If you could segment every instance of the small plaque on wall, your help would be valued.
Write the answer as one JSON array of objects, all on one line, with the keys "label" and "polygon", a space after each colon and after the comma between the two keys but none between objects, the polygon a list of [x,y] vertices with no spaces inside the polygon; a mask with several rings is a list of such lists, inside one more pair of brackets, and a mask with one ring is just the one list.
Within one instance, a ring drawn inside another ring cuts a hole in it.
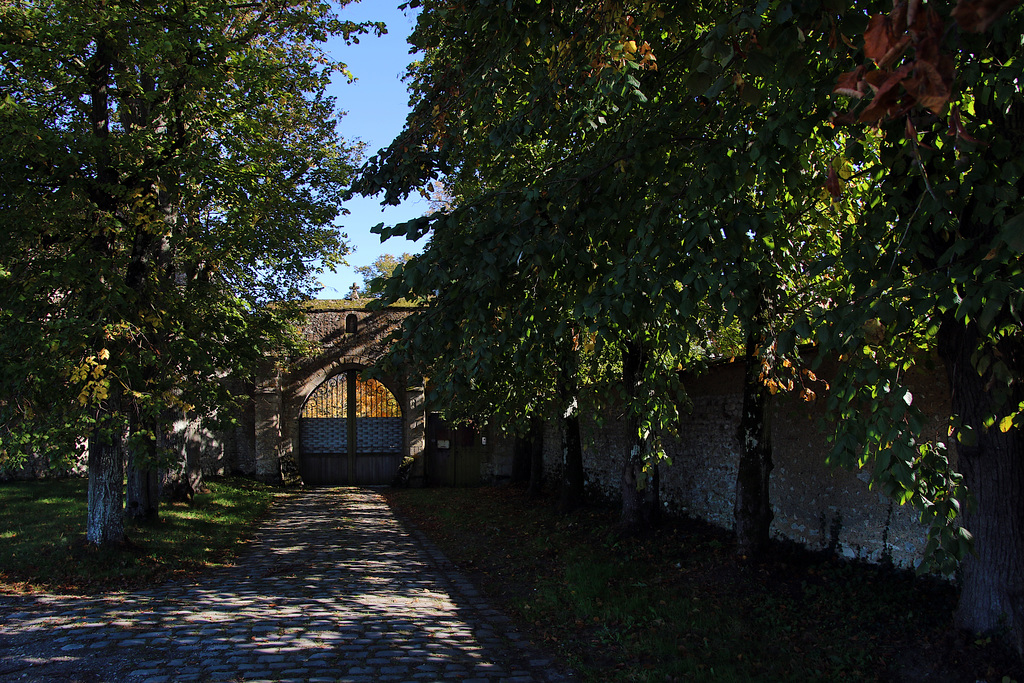
[{"label": "small plaque on wall", "polygon": [[450,440],[437,440],[437,449],[450,449]]}]

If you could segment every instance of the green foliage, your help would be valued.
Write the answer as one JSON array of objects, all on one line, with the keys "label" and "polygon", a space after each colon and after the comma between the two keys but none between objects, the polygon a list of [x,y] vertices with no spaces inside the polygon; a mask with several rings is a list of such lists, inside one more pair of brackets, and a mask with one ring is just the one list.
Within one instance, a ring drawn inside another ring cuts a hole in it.
[{"label": "green foliage", "polygon": [[[861,50],[861,37],[877,40],[877,20],[867,21],[882,5],[759,3],[755,5],[553,1],[470,5],[455,11],[444,3],[425,2],[412,42],[426,57],[409,72],[414,108],[400,137],[366,166],[356,188],[390,203],[440,181],[451,197],[441,212],[379,231],[384,237],[431,235],[427,248],[388,283],[385,298],[433,296],[422,321],[410,320],[399,353],[422,356],[442,401],[477,395],[476,413],[516,413],[551,385],[559,348],[577,335],[608,347],[638,344],[653,354],[637,387],[620,397],[642,435],[670,429],[679,390],[665,371],[671,361],[693,369],[715,356],[734,355],[753,333],[766,387],[815,398],[814,373],[795,350],[816,342],[823,360],[842,359],[829,401],[835,432],[831,462],[869,469],[876,485],[902,503],[915,504],[930,525],[934,565],[947,572],[970,546],[955,522],[968,495],[940,435],[949,427],[963,446],[990,430],[1013,434],[1024,421],[1018,364],[1022,304],[1020,164],[1019,7],[978,35],[958,28],[933,32],[943,44],[913,46],[902,74],[934,59],[956,76],[945,110],[924,96],[882,118],[880,130],[851,127],[835,85],[867,60],[880,61],[876,45]],[[943,323],[978,329],[970,361],[982,378],[988,404],[981,419],[951,414],[949,425],[927,425],[907,392],[907,373],[936,352]],[[935,7],[935,17],[947,19],[951,6]],[[898,85],[909,93],[912,77]]]},{"label": "green foliage", "polygon": [[380,256],[369,266],[361,266],[354,269],[363,277],[364,282],[360,292],[362,296],[372,298],[379,298],[383,292],[384,282],[393,275],[395,271],[409,261],[413,256],[408,253],[404,253],[397,257],[390,254],[384,254]]},{"label": "green foliage", "polygon": [[[856,230],[845,234],[841,257],[852,275],[844,299],[850,302],[820,318],[816,332],[822,346],[841,355],[843,363],[829,400],[837,419],[832,461],[872,467],[874,482],[901,502],[914,503],[931,526],[928,548],[937,567],[948,572],[969,552],[971,535],[953,522],[972,501],[963,479],[953,468],[949,454],[955,445],[964,459],[974,452],[1001,449],[991,439],[1001,433],[1019,442],[1022,390],[1020,385],[1021,305],[1024,301],[1024,275],[1015,221],[1024,211],[1019,185],[1024,138],[1019,123],[1024,105],[1017,83],[1022,70],[1017,54],[1024,18],[1018,7],[983,36],[951,28],[938,47],[957,75],[946,106],[934,112],[919,106],[882,119],[880,133],[864,136],[875,144],[852,143],[847,148],[850,160],[871,180]],[[906,384],[916,365],[930,365],[935,354],[945,363],[955,403],[947,424],[926,424]],[[933,6],[939,19],[948,21],[949,6]],[[977,414],[965,412],[966,402],[978,402]],[[991,467],[984,476],[1000,478]],[[859,55],[851,54],[850,68]]]},{"label": "green foliage", "polygon": [[[657,458],[656,436],[672,431],[684,396],[675,368],[698,366],[715,355],[735,355],[755,311],[767,309],[759,354],[774,387],[799,387],[794,346],[811,334],[808,325],[799,337],[788,327],[838,292],[835,269],[816,268],[823,259],[835,264],[834,203],[821,189],[842,151],[842,137],[817,102],[829,94],[835,66],[824,58],[834,17],[822,7],[795,16],[790,5],[737,9],[719,4],[686,9],[659,3],[555,3],[477,6],[455,13],[444,5],[427,3],[411,41],[427,55],[411,72],[414,109],[400,138],[368,164],[356,187],[390,202],[440,179],[451,198],[442,212],[381,231],[382,236],[431,234],[427,248],[389,282],[385,299],[431,297],[422,322],[410,319],[398,355],[422,360],[440,406],[474,402],[474,412],[516,422],[551,395],[560,365],[589,366],[569,357],[590,341],[604,349],[641,348],[645,359],[634,387],[608,392],[608,377],[581,377],[581,387],[595,381],[602,402],[618,405],[634,420],[640,441],[656,438],[644,457]],[[793,65],[782,73],[767,67],[773,60]],[[564,397],[553,401],[551,412],[564,413]]]},{"label": "green foliage", "polygon": [[345,68],[325,55],[320,44],[332,33],[351,39],[372,28],[338,20],[327,3],[308,0],[277,4],[273,9],[218,0],[159,3],[146,0],[84,7],[79,2],[49,1],[0,4],[0,44],[5,65],[0,74],[0,143],[5,148],[0,173],[5,189],[0,204],[0,345],[6,362],[0,367],[0,450],[7,465],[27,450],[67,451],[85,433],[112,439],[130,422],[151,430],[175,411],[230,413],[231,395],[224,374],[244,383],[270,351],[298,343],[290,325],[302,311],[296,302],[314,292],[319,262],[330,267],[347,249],[334,224],[359,149],[337,136],[334,103],[323,94],[332,74]]}]

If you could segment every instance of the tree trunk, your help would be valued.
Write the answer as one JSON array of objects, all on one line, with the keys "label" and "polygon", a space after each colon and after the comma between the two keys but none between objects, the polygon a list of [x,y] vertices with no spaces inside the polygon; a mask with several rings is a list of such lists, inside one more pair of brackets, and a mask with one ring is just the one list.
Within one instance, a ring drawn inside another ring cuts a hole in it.
[{"label": "tree trunk", "polygon": [[[157,466],[157,435],[161,427],[155,424],[146,424],[136,416],[130,423],[136,438],[130,441],[128,456],[125,515],[128,519],[141,520],[153,520],[158,517],[160,486],[159,474]],[[153,438],[138,435],[148,431],[153,434]]]},{"label": "tree trunk", "polygon": [[122,435],[108,423],[95,430],[89,439],[88,464],[88,503],[86,537],[88,542],[96,545],[119,544],[124,542],[124,452]]},{"label": "tree trunk", "polygon": [[660,479],[657,465],[651,464],[644,467],[645,456],[649,449],[649,439],[635,439],[623,468],[621,483],[622,506],[620,520],[620,533],[626,536],[645,535],[656,526],[660,519]]},{"label": "tree trunk", "polygon": [[161,486],[163,495],[173,502],[191,502],[196,492],[202,487],[201,456],[201,429],[198,421],[182,415],[176,423],[168,442],[177,455],[176,461],[161,471]]},{"label": "tree trunk", "polygon": [[559,512],[563,514],[570,512],[577,508],[582,501],[584,489],[584,471],[583,467],[579,417],[575,410],[575,402],[574,407],[570,414],[565,415],[561,421],[562,480],[560,489]]},{"label": "tree trunk", "polygon": [[[957,444],[958,468],[971,497],[963,512],[963,524],[974,536],[975,553],[962,561],[962,587],[954,622],[957,627],[974,633],[1005,634],[1018,651],[1024,653],[1024,500],[1024,436],[1017,427],[1003,433],[996,424],[986,430],[983,420],[991,413],[994,402],[988,388],[992,371],[979,376],[970,359],[982,343],[974,323],[965,324],[946,313],[941,323],[938,339],[939,354],[945,364],[950,388],[953,413],[972,428],[977,438],[972,445]],[[1006,339],[990,351],[998,353],[1018,381],[1024,368],[1024,351],[1019,340]],[[1015,394],[1010,402],[1015,407],[1021,396]]]},{"label": "tree trunk", "polygon": [[641,342],[625,342],[623,348],[623,384],[632,402],[626,422],[629,439],[629,448],[623,465],[620,487],[622,506],[619,526],[622,535],[641,535],[647,533],[656,522],[660,512],[657,508],[659,498],[657,469],[646,466],[651,447],[651,434],[640,418],[636,404],[643,391],[643,374],[647,361],[647,352]]},{"label": "tree trunk", "polygon": [[156,520],[159,515],[160,483],[159,471],[152,468],[139,468],[130,459],[127,472],[127,492],[126,515],[129,519],[142,520]]},{"label": "tree trunk", "polygon": [[557,381],[557,393],[562,412],[560,423],[561,474],[558,509],[561,514],[570,512],[580,505],[583,497],[584,477],[582,458],[578,396],[579,392],[579,334],[572,334],[565,337],[559,345],[559,369]]},{"label": "tree trunk", "polygon": [[129,453],[126,490],[127,496],[125,512],[127,518],[138,520],[154,520],[158,518],[159,511],[160,481],[159,473],[154,463],[155,453],[142,453],[134,450]]},{"label": "tree trunk", "polygon": [[660,494],[660,466],[656,463],[648,464],[647,475],[647,483],[644,490],[644,505],[643,510],[645,517],[645,525],[649,528],[654,528],[660,524],[662,517],[662,508]]},{"label": "tree trunk", "polygon": [[516,436],[514,440],[513,453],[513,459],[511,477],[511,484],[528,485],[531,473],[532,445],[529,436]]},{"label": "tree trunk", "polygon": [[771,395],[760,379],[760,362],[756,349],[763,340],[759,314],[755,314],[747,334],[742,416],[739,427],[740,453],[735,491],[734,522],[737,540],[736,551],[739,556],[755,556],[763,552],[767,546],[773,514],[769,491],[770,473],[773,468],[771,434]]},{"label": "tree trunk", "polygon": [[540,497],[543,487],[544,470],[543,427],[543,420],[538,416],[534,415],[531,419],[531,429],[529,438],[531,451],[530,456],[530,477],[527,497],[532,500]]}]

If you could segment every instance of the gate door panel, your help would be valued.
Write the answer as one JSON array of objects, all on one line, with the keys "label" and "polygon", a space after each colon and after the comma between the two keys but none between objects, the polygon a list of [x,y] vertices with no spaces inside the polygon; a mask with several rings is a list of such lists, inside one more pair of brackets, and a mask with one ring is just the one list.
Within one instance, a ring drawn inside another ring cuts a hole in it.
[{"label": "gate door panel", "polygon": [[360,380],[355,383],[355,480],[356,484],[389,484],[394,479],[402,460],[402,447],[403,435],[401,411],[397,401],[388,389],[375,380]]},{"label": "gate door panel", "polygon": [[322,384],[309,396],[300,416],[299,427],[300,449],[300,471],[306,484],[388,484],[394,478],[403,456],[403,423],[398,402],[388,389],[375,380],[361,380],[354,369],[330,378]]}]

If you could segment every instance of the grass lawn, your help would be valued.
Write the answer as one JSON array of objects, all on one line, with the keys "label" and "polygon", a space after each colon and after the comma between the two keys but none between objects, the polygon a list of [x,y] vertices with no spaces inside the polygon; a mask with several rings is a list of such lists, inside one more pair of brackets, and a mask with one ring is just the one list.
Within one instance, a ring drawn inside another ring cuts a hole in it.
[{"label": "grass lawn", "polygon": [[85,479],[71,479],[0,483],[0,591],[40,591],[82,593],[126,589],[186,575],[229,561],[256,519],[264,513],[274,496],[271,488],[248,480],[227,478],[205,482],[209,492],[197,494],[193,503],[161,504],[159,521],[126,525],[127,545],[117,548],[99,549],[85,542],[87,483]]},{"label": "grass lawn", "polygon": [[881,568],[843,562],[787,545],[777,545],[764,560],[748,561],[734,557],[730,534],[697,521],[669,521],[651,538],[622,540],[615,532],[616,511],[603,507],[588,507],[565,517],[554,514],[552,501],[529,502],[514,488],[393,490],[386,494],[394,509],[423,530],[459,568],[480,586],[496,606],[504,609],[531,638],[591,681],[999,681],[1024,680],[1019,660],[990,641],[951,634],[949,628],[957,594],[951,585]]}]

